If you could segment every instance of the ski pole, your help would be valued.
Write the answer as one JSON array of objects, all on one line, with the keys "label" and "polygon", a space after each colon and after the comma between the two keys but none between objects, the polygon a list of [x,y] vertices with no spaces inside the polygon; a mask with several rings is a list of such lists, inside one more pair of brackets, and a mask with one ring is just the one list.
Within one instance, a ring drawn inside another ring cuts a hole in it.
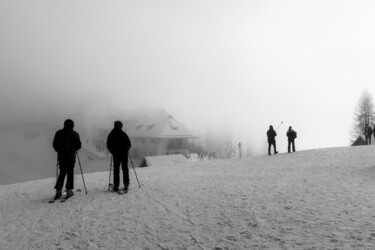
[{"label": "ski pole", "polygon": [[275,131],[277,131],[279,128],[283,123],[283,120],[276,129]]},{"label": "ski pole", "polygon": [[76,152],[77,157],[80,168],[81,173],[82,177],[85,190],[87,196],[87,191],[84,178],[82,169],[79,157],[78,152]]},{"label": "ski pole", "polygon": [[133,167],[134,172],[138,183],[139,184],[139,188],[141,188],[141,186],[137,176],[133,162],[131,157],[129,153],[129,156],[131,163]]},{"label": "ski pole", "polygon": [[110,165],[109,180],[108,191],[110,191],[111,184],[110,181],[111,183],[111,178],[112,164],[112,157],[113,157],[111,153]]}]

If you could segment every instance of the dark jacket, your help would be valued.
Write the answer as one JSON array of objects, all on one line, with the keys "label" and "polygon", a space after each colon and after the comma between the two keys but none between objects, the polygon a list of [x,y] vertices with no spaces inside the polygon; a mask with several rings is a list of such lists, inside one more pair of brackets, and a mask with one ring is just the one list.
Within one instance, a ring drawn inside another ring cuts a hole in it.
[{"label": "dark jacket", "polygon": [[365,135],[367,136],[371,136],[373,132],[372,128],[369,126],[365,129]]},{"label": "dark jacket", "polygon": [[81,148],[81,143],[80,138],[78,133],[71,128],[64,127],[63,129],[57,131],[54,138],[53,142],[53,146],[54,150],[58,153],[58,158],[59,160],[64,159],[70,158],[70,159],[74,158],[75,159],[76,152]]},{"label": "dark jacket", "polygon": [[296,131],[292,130],[294,129],[289,129],[286,135],[288,137],[288,141],[293,141],[296,137],[297,139],[297,135]]},{"label": "dark jacket", "polygon": [[276,131],[272,128],[271,130],[271,128],[267,131],[268,143],[275,143],[275,138],[277,135]]},{"label": "dark jacket", "polygon": [[107,147],[110,153],[113,154],[127,154],[130,148],[131,148],[131,144],[130,140],[128,136],[124,131],[119,128],[114,128],[110,133],[108,136],[107,141]]}]

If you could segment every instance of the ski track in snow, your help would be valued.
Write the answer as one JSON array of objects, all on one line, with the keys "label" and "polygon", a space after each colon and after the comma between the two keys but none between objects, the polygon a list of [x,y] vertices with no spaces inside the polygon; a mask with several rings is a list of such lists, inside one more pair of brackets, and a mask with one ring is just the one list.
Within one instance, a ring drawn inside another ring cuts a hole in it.
[{"label": "ski track in snow", "polygon": [[83,191],[65,203],[45,203],[54,196],[54,178],[10,185],[0,186],[0,206],[1,210],[0,249],[186,249],[372,249],[375,245],[375,146],[365,146],[307,151],[269,156],[261,156],[244,159],[203,161],[169,166],[157,166],[135,169],[143,186],[139,188],[131,168],[131,186],[128,194],[120,196],[116,193],[107,192],[108,172],[86,174],[85,179],[89,195],[85,195],[80,174],[75,176],[75,186]]}]

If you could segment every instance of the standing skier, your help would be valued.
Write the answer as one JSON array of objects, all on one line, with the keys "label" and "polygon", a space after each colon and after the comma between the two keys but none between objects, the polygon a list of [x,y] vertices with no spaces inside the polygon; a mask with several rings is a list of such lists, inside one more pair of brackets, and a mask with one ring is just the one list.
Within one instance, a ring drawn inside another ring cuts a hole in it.
[{"label": "standing skier", "polygon": [[79,134],[73,130],[74,126],[74,122],[70,119],[66,119],[64,123],[64,128],[57,131],[54,138],[53,143],[53,149],[57,152],[58,156],[58,163],[60,171],[55,187],[56,191],[55,198],[53,199],[59,199],[62,195],[62,189],[64,185],[65,176],[67,176],[66,186],[67,192],[66,197],[68,198],[73,195],[74,181],[74,168],[76,155],[77,151],[81,148],[81,143]]},{"label": "standing skier", "polygon": [[366,141],[366,143],[369,145],[371,145],[371,138],[373,131],[371,127],[371,125],[370,127],[367,123],[365,126],[365,132],[364,130]]},{"label": "standing skier", "polygon": [[296,137],[297,139],[297,132],[292,129],[292,126],[290,126],[286,134],[286,135],[288,138],[288,153],[292,152],[291,151],[291,146],[292,144],[292,148],[293,152],[297,151],[295,149],[295,143],[294,141]]},{"label": "standing skier", "polygon": [[124,187],[124,191],[127,192],[129,184],[128,156],[128,152],[131,147],[131,143],[129,138],[127,134],[122,130],[123,125],[121,121],[114,121],[114,127],[108,136],[107,142],[107,146],[108,150],[113,156],[113,163],[114,172],[113,170],[114,178],[114,186],[113,191],[119,191],[120,175],[120,163],[122,166]]},{"label": "standing skier", "polygon": [[272,125],[270,125],[269,128],[268,132],[267,130],[268,146],[268,154],[271,155],[271,145],[273,145],[274,150],[274,154],[276,154],[279,152],[277,151],[276,150],[276,143],[275,138],[277,135],[276,131],[274,130]]}]

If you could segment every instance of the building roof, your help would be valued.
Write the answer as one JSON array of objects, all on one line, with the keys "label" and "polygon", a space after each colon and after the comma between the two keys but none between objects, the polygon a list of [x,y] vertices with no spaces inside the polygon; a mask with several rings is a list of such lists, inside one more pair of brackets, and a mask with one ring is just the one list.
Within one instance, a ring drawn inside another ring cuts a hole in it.
[{"label": "building roof", "polygon": [[352,146],[354,146],[367,145],[366,140],[360,135],[352,144]]},{"label": "building roof", "polygon": [[173,116],[169,114],[163,109],[141,109],[129,117],[125,123],[125,127],[127,134],[131,137],[140,137],[163,138],[194,138],[195,136],[183,125],[176,120],[175,120]]}]

